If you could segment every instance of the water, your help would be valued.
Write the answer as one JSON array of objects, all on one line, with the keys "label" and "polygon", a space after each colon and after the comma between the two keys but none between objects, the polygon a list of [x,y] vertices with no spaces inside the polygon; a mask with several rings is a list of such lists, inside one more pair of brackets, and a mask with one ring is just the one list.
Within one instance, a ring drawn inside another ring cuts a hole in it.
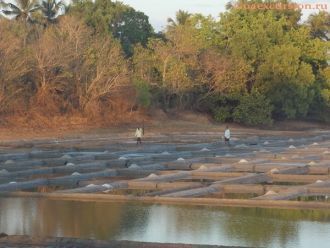
[{"label": "water", "polygon": [[64,201],[40,199],[16,198],[0,198],[0,231],[9,234],[48,236],[59,236],[102,239],[107,240],[126,240],[156,242],[204,244],[261,247],[319,247],[330,247],[330,210],[322,211],[264,209],[252,208],[226,208],[183,206],[114,203]]}]

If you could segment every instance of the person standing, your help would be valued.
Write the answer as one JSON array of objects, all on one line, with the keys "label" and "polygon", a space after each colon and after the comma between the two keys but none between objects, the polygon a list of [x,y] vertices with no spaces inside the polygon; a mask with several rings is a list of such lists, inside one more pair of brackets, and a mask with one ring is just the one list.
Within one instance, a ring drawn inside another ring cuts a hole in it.
[{"label": "person standing", "polygon": [[143,129],[139,127],[136,129],[135,136],[137,139],[137,146],[138,144],[142,144]]},{"label": "person standing", "polygon": [[230,145],[230,139],[231,135],[230,130],[228,126],[227,125],[224,133],[224,136],[225,144]]}]

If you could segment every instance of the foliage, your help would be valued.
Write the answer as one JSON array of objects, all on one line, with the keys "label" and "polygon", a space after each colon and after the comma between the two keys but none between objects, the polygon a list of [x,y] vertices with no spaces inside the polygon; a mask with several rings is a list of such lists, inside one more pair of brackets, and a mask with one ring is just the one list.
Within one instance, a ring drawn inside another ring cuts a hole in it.
[{"label": "foliage", "polygon": [[60,0],[42,0],[40,5],[39,3],[39,6],[40,10],[44,18],[49,22],[54,22],[60,13],[60,12],[64,6],[65,7],[64,3]]},{"label": "foliage", "polygon": [[311,34],[314,38],[318,38],[323,39],[329,41],[330,39],[329,34],[330,36],[330,16],[329,12],[323,11],[318,12],[320,13],[310,15],[307,22],[311,28]]},{"label": "foliage", "polygon": [[330,122],[330,67],[325,67],[327,68],[323,69],[317,77],[316,84],[315,84],[313,89],[315,93],[314,96],[311,106],[309,110],[309,117],[310,119],[319,120],[327,122]]},{"label": "foliage", "polygon": [[282,46],[277,46],[272,49],[267,56],[264,63],[260,66],[258,78],[258,88],[262,90],[269,98],[276,108],[276,117],[294,118],[307,116],[306,115],[313,96],[313,92],[310,90],[315,80],[312,70],[311,65],[304,63],[299,60],[301,50],[292,46],[284,45]]},{"label": "foliage", "polygon": [[38,11],[40,7],[38,6],[37,1],[38,0],[17,0],[15,4],[11,2],[3,2],[0,6],[1,8],[2,6],[2,11],[6,16],[13,17],[17,20],[26,21],[33,21],[32,14],[37,11]]},{"label": "foliage", "polygon": [[168,24],[167,28],[168,32],[170,32],[175,30],[179,27],[177,26],[185,26],[185,24],[187,24],[192,15],[188,12],[186,11],[180,10],[176,13],[176,17],[175,19],[169,18],[167,20]]},{"label": "foliage", "polygon": [[0,22],[0,93],[0,113],[6,113],[11,110],[11,111],[15,111],[11,108],[26,94],[25,90],[28,85],[28,76],[31,71],[31,65],[28,50],[24,46],[24,41],[26,37],[25,26],[20,23],[11,22],[5,19],[1,19]]},{"label": "foliage", "polygon": [[[14,113],[21,108],[37,110],[45,114],[66,114],[78,112],[92,119],[105,118],[127,112],[131,113],[133,108],[144,109],[151,107],[160,107],[164,109],[186,109],[202,111],[212,114],[217,122],[232,121],[250,125],[272,124],[272,120],[295,119],[308,119],[330,121],[330,105],[329,40],[329,14],[325,12],[311,15],[306,23],[300,23],[301,12],[297,10],[249,10],[233,8],[231,4],[227,4],[227,11],[221,14],[219,19],[179,10],[174,20],[170,18],[164,31],[156,35],[146,15],[121,2],[105,0],[75,0],[71,6],[65,7],[60,0],[18,0],[15,5],[0,1],[2,14],[8,18],[0,18],[0,114]],[[258,3],[262,0],[253,0],[248,3]],[[278,0],[284,4],[289,1]],[[238,0],[244,4],[247,0]]]},{"label": "foliage", "polygon": [[246,82],[248,78],[248,74],[250,70],[249,66],[243,60],[225,55],[210,49],[202,52],[199,56],[199,61],[201,72],[203,78],[203,82],[208,86],[211,91],[221,93],[226,93],[228,94],[236,92],[246,92]]},{"label": "foliage", "polygon": [[272,124],[271,112],[273,108],[272,107],[269,100],[264,96],[257,92],[253,92],[253,93],[245,95],[241,97],[239,105],[235,108],[233,114],[233,118],[235,122],[242,123],[248,125],[268,125]]},{"label": "foliage", "polygon": [[78,99],[81,92],[79,86],[80,78],[87,76],[88,71],[84,69],[84,61],[85,51],[90,44],[91,40],[91,32],[85,24],[73,17],[67,16],[61,20],[57,26],[51,26],[43,32],[39,39],[33,45],[33,54],[35,63],[34,72],[35,79],[34,86],[36,93],[32,103],[39,106],[44,106],[49,111],[56,113],[62,108],[67,108],[64,106],[70,100],[75,107],[80,105]]},{"label": "foliage", "polygon": [[151,104],[151,95],[150,88],[149,84],[143,81],[139,81],[137,79],[134,83],[135,88],[137,92],[137,103],[144,108],[148,108]]},{"label": "foliage", "polygon": [[225,106],[221,107],[218,107],[214,109],[214,113],[213,114],[214,118],[217,122],[221,122],[223,123],[229,121],[231,119],[232,115],[231,111],[229,106]]},{"label": "foliage", "polygon": [[110,34],[114,37],[119,39],[127,55],[132,55],[133,46],[136,44],[146,45],[148,38],[153,35],[153,29],[149,22],[149,18],[143,12],[137,11],[131,7],[120,2],[114,2],[110,0],[97,0],[93,1],[89,0],[75,0],[73,5],[69,10],[70,14],[83,18],[88,26],[92,27],[95,33],[102,34]]}]

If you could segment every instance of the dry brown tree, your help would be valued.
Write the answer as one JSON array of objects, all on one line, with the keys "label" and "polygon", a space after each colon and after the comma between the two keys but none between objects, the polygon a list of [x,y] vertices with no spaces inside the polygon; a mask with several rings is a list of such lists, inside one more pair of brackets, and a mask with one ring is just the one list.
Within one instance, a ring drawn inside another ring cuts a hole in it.
[{"label": "dry brown tree", "polygon": [[130,80],[130,75],[127,63],[123,55],[120,44],[110,37],[100,36],[94,36],[92,31],[83,21],[71,16],[65,16],[60,19],[58,25],[54,25],[47,28],[36,44],[34,49],[36,85],[37,92],[33,102],[35,106],[39,106],[46,110],[58,113],[65,113],[75,110],[85,114],[89,117],[104,116],[108,109],[113,111],[114,97],[120,90],[128,87]]},{"label": "dry brown tree", "polygon": [[0,90],[0,113],[7,113],[17,107],[19,100],[23,100],[19,97],[24,95],[24,85],[25,81],[24,79],[31,69],[28,56],[28,50],[23,46],[26,34],[24,26],[19,23],[9,21],[5,19],[0,19]]},{"label": "dry brown tree", "polygon": [[50,110],[55,112],[66,111],[71,107],[78,106],[76,94],[77,85],[83,75],[83,68],[85,53],[89,45],[91,37],[91,32],[85,24],[79,20],[70,16],[65,16],[60,21],[58,25],[54,25],[47,28],[40,38],[35,44],[33,51],[35,63],[34,66],[34,71],[36,86],[36,94],[32,104],[36,107],[40,107],[48,111]]}]

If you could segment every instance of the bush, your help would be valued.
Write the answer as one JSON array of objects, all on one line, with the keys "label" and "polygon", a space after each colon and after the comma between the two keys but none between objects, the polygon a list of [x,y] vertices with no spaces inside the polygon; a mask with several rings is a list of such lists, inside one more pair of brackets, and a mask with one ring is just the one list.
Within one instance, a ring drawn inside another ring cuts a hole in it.
[{"label": "bush", "polygon": [[151,96],[149,84],[143,81],[136,80],[134,83],[137,95],[137,104],[142,107],[146,108],[150,106],[151,102]]},{"label": "bush", "polygon": [[254,93],[247,95],[242,96],[240,103],[234,110],[233,115],[233,120],[236,122],[248,125],[271,125],[273,121],[271,115],[273,108],[268,99],[264,96],[258,93],[254,92]]},{"label": "bush", "polygon": [[215,109],[213,114],[214,118],[217,122],[225,122],[229,120],[232,116],[231,117],[231,112],[230,107],[226,106],[221,106],[223,107],[219,107]]}]

